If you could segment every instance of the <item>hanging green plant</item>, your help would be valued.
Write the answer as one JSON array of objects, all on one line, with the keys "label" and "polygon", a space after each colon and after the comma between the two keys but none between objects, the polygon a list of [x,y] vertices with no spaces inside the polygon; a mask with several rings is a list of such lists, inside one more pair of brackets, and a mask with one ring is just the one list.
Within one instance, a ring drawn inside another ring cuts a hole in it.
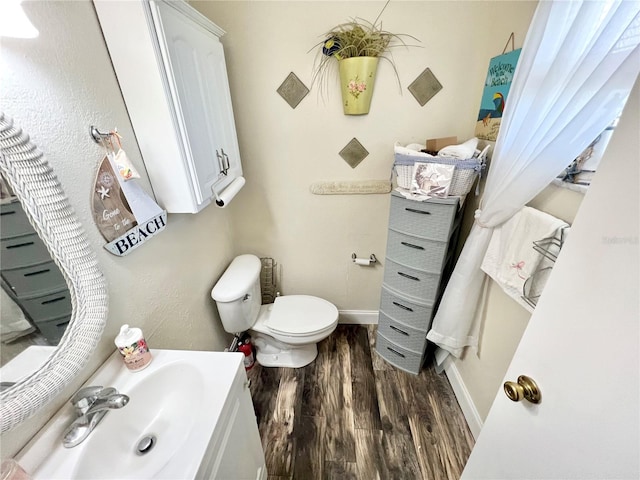
[{"label": "hanging green plant", "polygon": [[321,47],[315,64],[312,85],[316,84],[320,86],[320,91],[326,88],[328,79],[332,74],[328,72],[337,64],[339,68],[344,113],[350,115],[359,115],[368,113],[374,85],[378,62],[380,58],[389,62],[393,68],[401,91],[401,85],[399,76],[391,54],[391,49],[398,46],[408,46],[402,37],[418,40],[414,37],[406,34],[395,34],[382,29],[382,24],[379,20],[391,0],[388,0],[373,23],[367,21],[360,18],[355,18],[345,23],[339,24],[330,30],[323,36],[324,40],[313,48]]}]

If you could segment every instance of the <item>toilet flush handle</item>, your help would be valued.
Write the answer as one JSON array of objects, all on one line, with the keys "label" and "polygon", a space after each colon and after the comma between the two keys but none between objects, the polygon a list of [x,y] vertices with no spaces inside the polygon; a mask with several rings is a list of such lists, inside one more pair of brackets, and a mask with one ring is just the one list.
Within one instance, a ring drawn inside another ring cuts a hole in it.
[{"label": "toilet flush handle", "polygon": [[251,296],[251,295],[247,293],[243,298],[243,302],[245,302],[249,300],[250,300]]}]

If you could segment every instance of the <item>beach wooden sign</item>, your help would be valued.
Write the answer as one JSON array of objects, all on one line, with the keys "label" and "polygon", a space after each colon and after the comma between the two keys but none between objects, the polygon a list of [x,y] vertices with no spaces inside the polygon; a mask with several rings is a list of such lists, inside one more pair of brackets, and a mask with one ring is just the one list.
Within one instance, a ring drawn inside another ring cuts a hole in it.
[{"label": "beach wooden sign", "polygon": [[98,169],[92,195],[92,211],[94,220],[100,232],[107,242],[105,248],[114,255],[125,256],[164,229],[167,223],[167,213],[158,206],[134,180],[126,181],[117,173],[111,160],[107,154],[103,159]]}]

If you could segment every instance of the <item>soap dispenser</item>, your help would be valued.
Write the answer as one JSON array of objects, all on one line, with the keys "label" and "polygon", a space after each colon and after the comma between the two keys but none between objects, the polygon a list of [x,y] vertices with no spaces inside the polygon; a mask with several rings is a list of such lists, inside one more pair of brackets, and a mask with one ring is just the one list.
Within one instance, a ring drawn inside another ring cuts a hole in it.
[{"label": "soap dispenser", "polygon": [[125,364],[128,369],[132,371],[138,371],[143,369],[151,363],[152,357],[140,328],[131,328],[126,324],[121,327],[120,332],[115,339],[115,344],[122,355]]}]

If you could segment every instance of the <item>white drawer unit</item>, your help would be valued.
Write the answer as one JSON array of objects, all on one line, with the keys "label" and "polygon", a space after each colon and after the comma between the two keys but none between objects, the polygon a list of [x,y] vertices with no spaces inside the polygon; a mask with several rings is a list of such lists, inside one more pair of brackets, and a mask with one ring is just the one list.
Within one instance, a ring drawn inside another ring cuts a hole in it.
[{"label": "white drawer unit", "polygon": [[0,285],[8,295],[21,309],[29,321],[35,326],[51,345],[57,345],[71,317],[72,309],[69,291],[65,280],[60,270],[52,260],[46,247],[29,222],[19,201],[14,201],[0,206]]},{"label": "white drawer unit", "polygon": [[2,277],[17,297],[25,298],[43,295],[52,291],[66,290],[67,286],[64,278],[59,269],[53,261],[50,261],[33,266],[30,266],[8,270],[3,268],[2,273]]},{"label": "white drawer unit", "polygon": [[225,32],[184,1],[141,0],[121,1],[94,0],[95,8],[151,182],[159,204],[170,213],[196,213],[208,205],[214,197],[212,189],[219,193],[235,179],[242,175],[242,171],[223,48],[219,39]]},{"label": "white drawer unit", "polygon": [[0,231],[0,237],[3,239],[17,237],[30,234],[34,231],[19,202],[14,201],[12,202],[0,205],[0,223],[2,227]]},{"label": "white drawer unit", "polygon": [[458,197],[442,199],[432,199],[422,202],[409,200],[396,192],[392,193],[387,248],[380,309],[376,350],[389,363],[410,373],[418,374],[422,366],[427,348],[426,335],[430,327],[432,318],[453,265],[452,259],[458,236],[462,210],[458,206]]},{"label": "white drawer unit", "polygon": [[32,266],[51,261],[50,255],[45,245],[32,228],[31,234],[0,240],[0,257],[2,260],[2,269],[13,269],[28,266]]}]

